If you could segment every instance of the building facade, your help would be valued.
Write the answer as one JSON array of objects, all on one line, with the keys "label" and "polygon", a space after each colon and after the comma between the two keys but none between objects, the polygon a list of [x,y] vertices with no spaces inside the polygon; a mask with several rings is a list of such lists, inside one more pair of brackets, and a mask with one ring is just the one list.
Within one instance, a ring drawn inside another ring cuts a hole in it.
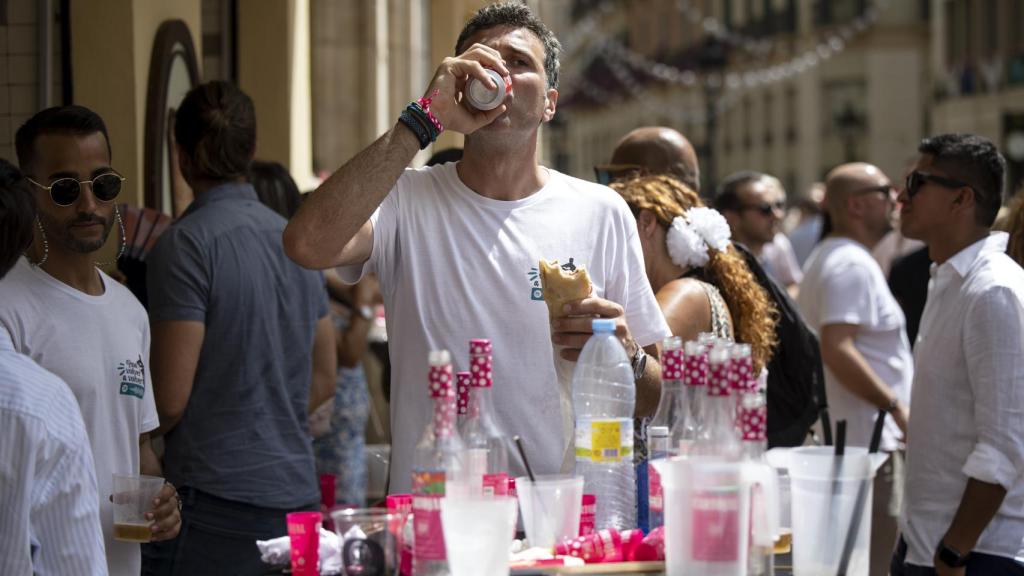
[{"label": "building facade", "polygon": [[[791,195],[798,195],[836,164],[855,159],[875,163],[895,178],[901,175],[927,125],[929,98],[929,6],[927,2],[807,1],[785,0],[642,0],[627,2],[576,1],[574,8],[575,27],[597,26],[600,38],[571,49],[566,63],[571,84],[563,87],[564,115],[551,141],[566,148],[551,151],[563,168],[576,175],[591,177],[593,165],[607,162],[616,141],[631,128],[644,125],[667,125],[682,131],[699,148],[706,188],[739,169],[759,169],[779,176]],[[587,16],[603,12],[596,25]]]}]

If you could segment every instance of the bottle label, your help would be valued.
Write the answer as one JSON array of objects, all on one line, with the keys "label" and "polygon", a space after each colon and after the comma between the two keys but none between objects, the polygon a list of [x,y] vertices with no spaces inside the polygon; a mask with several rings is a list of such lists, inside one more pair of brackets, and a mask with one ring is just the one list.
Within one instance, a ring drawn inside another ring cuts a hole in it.
[{"label": "bottle label", "polygon": [[694,560],[705,562],[735,562],[739,560],[740,538],[743,533],[740,526],[740,497],[739,490],[735,488],[714,490],[694,490],[691,502],[692,522],[690,531],[692,540],[692,556]]},{"label": "bottle label", "polygon": [[627,418],[598,420],[578,421],[576,428],[576,461],[599,463],[618,463],[632,457],[633,431],[633,424],[632,419]]},{"label": "bottle label", "polygon": [[582,504],[581,511],[579,536],[586,536],[594,532],[595,528],[596,512],[596,495],[592,494],[584,494],[582,498]]},{"label": "bottle label", "polygon": [[483,494],[488,497],[493,496],[509,496],[509,477],[507,473],[499,473],[497,474],[487,474],[483,475]]},{"label": "bottle label", "polygon": [[664,509],[663,490],[660,475],[652,464],[648,464],[649,492],[649,509],[652,514],[658,514],[662,513]]},{"label": "bottle label", "polygon": [[445,491],[445,472],[441,470],[418,470],[413,473],[413,480],[412,484],[413,494],[414,556],[417,561],[446,560],[446,555],[440,511],[440,503]]}]

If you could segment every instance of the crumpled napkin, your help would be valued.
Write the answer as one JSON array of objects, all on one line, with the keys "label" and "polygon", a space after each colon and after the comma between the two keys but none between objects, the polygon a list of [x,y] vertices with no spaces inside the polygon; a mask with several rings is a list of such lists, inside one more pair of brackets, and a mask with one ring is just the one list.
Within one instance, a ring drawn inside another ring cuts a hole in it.
[{"label": "crumpled napkin", "polygon": [[[319,573],[325,576],[341,574],[342,562],[341,556],[342,542],[336,534],[321,527],[319,538]],[[285,536],[264,541],[257,540],[256,544],[260,552],[262,561],[267,564],[273,565],[290,564],[290,538]]]}]

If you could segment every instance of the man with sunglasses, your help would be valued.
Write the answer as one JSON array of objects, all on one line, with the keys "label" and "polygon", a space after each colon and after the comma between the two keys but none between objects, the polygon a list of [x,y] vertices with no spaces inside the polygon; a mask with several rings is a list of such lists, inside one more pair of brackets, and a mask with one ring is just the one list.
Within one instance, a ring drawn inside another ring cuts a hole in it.
[{"label": "man with sunglasses", "polygon": [[875,166],[863,163],[840,165],[827,175],[824,201],[833,229],[809,255],[797,301],[802,316],[817,333],[826,370],[825,378],[830,414],[833,420],[847,420],[847,445],[866,447],[871,443],[874,424],[878,417],[885,418],[880,450],[894,455],[875,476],[872,517],[871,574],[884,574],[889,563],[891,547],[896,537],[900,481],[902,465],[898,442],[906,431],[912,374],[912,359],[902,311],[889,289],[882,270],[870,252],[891,229],[891,216],[894,206],[894,192],[889,178]]},{"label": "man with sunglasses", "polygon": [[786,210],[786,193],[778,179],[767,174],[753,171],[741,171],[728,176],[721,184],[713,202],[715,207],[726,219],[730,226],[734,240],[748,248],[758,259],[770,276],[782,285],[794,296],[802,275],[790,242],[780,232],[780,226]]},{"label": "man with sunglasses", "polygon": [[1024,357],[1024,271],[1006,255],[1007,234],[990,230],[1001,205],[1006,162],[989,140],[971,134],[946,134],[923,140],[918,149],[920,154],[900,197],[902,234],[924,241],[933,260],[927,300],[914,349],[915,370],[908,437],[906,495],[900,521],[901,538],[890,567],[893,575],[1024,575]]},{"label": "man with sunglasses", "polygon": [[[140,544],[114,540],[111,496],[113,473],[162,475],[147,434],[158,426],[149,370],[149,323],[145,312],[133,294],[98,268],[99,253],[115,223],[123,247],[123,228],[114,203],[124,180],[111,166],[111,152],[105,124],[99,116],[82,106],[48,108],[31,117],[16,133],[16,147],[20,165],[35,192],[38,210],[32,247],[0,284],[0,324],[10,335],[15,348],[67,382],[79,404],[92,449],[100,498],[99,508],[110,574],[138,574],[141,568]],[[153,540],[174,538],[181,523],[174,489],[169,483],[161,492],[150,514]]]}]

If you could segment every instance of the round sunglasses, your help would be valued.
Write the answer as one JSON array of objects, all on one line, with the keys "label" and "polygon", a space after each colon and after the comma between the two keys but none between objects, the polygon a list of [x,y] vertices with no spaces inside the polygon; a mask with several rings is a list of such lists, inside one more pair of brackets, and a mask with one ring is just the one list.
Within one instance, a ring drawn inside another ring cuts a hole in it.
[{"label": "round sunglasses", "polygon": [[28,181],[42,189],[47,190],[52,201],[59,206],[69,206],[75,203],[81,194],[82,185],[90,184],[94,197],[100,202],[109,202],[115,199],[119,194],[126,178],[114,172],[108,172],[95,177],[91,180],[80,181],[70,177],[57,178],[49,186],[45,186],[28,177]]}]

